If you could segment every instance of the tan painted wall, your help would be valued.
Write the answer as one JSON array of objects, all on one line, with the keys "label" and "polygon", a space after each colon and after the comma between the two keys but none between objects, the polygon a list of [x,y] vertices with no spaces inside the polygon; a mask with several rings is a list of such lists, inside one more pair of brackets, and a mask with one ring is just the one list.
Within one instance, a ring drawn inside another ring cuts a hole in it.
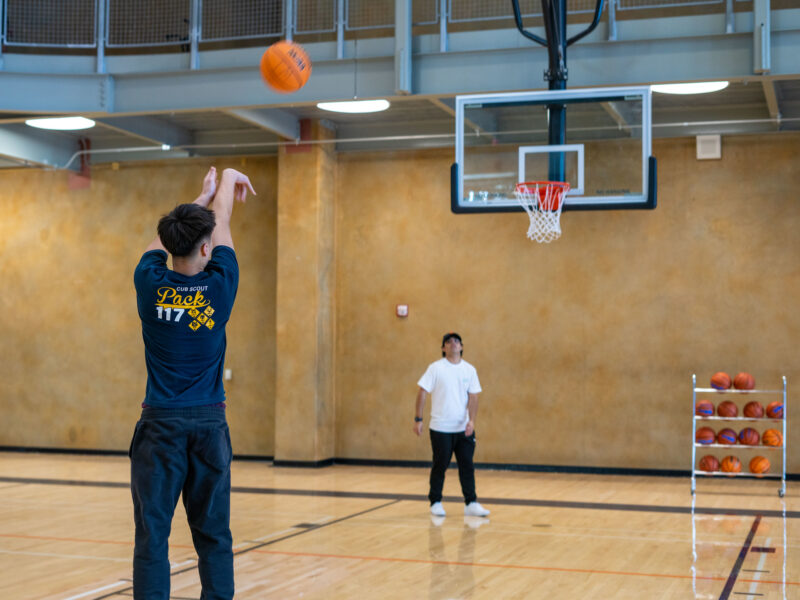
[{"label": "tan painted wall", "polygon": [[[441,334],[455,330],[464,336],[465,358],[477,367],[484,389],[479,413],[477,462],[688,469],[691,446],[691,375],[696,372],[703,386],[716,370],[752,372],[759,387],[777,388],[784,373],[792,385],[800,375],[794,350],[800,333],[800,314],[794,309],[800,288],[800,212],[798,205],[800,135],[724,137],[722,161],[695,161],[694,138],[658,141],[654,149],[659,161],[659,207],[654,211],[571,212],[562,216],[563,238],[547,247],[526,240],[527,220],[523,214],[453,215],[449,208],[449,151],[341,155],[339,161],[337,220],[337,457],[426,460],[430,444],[411,433],[416,382],[430,362],[440,357]],[[393,316],[398,302],[411,305],[408,319]],[[790,448],[800,442],[800,435],[790,435]]]},{"label": "tan painted wall", "polygon": [[[281,147],[278,162],[278,225],[279,231],[277,267],[277,372],[275,402],[275,460],[313,462],[326,460],[335,456],[335,404],[334,341],[336,272],[335,267],[335,186],[336,158],[332,144]],[[312,124],[312,139],[333,139],[334,132],[317,124]]]},{"label": "tan painted wall", "polygon": [[[451,150],[339,155],[335,177],[328,171],[319,177],[335,179],[336,260],[334,288],[336,353],[320,366],[335,371],[335,457],[427,460],[430,444],[410,433],[416,382],[428,363],[438,358],[441,334],[455,329],[465,337],[465,358],[477,366],[484,388],[478,422],[479,462],[687,469],[690,449],[690,376],[695,372],[703,385],[715,370],[750,370],[761,387],[777,387],[781,373],[793,384],[800,374],[792,353],[800,332],[800,317],[794,307],[800,273],[797,199],[800,135],[724,137],[722,161],[695,161],[693,139],[658,141],[660,206],[654,211],[573,212],[563,215],[564,238],[547,247],[527,241],[524,214],[453,215],[448,208]],[[126,449],[143,391],[145,371],[131,275],[142,248],[150,241],[157,218],[179,198],[192,199],[207,163],[189,162],[94,170],[91,190],[68,191],[65,174],[39,171],[0,172],[0,274],[4,283],[0,316],[6,353],[0,367],[0,445]],[[259,196],[235,210],[234,231],[242,273],[237,304],[229,327],[230,419],[236,453],[272,455],[275,429],[277,159],[249,160],[244,169],[252,175]],[[796,465],[798,436],[790,435],[790,471]],[[394,317],[396,303],[410,303],[409,319]],[[319,428],[318,449],[330,446],[329,429]],[[284,346],[299,357],[302,339]],[[330,407],[312,417],[331,418]]]},{"label": "tan painted wall", "polygon": [[[94,168],[90,189],[68,190],[66,173],[36,170],[0,171],[0,279],[3,283],[0,318],[4,352],[0,367],[0,400],[4,417],[0,420],[0,445],[126,450],[144,392],[146,373],[132,277],[137,260],[154,235],[157,219],[180,201],[192,201],[199,191],[201,180],[210,163],[194,161],[111,168]],[[219,169],[233,165],[251,174],[258,197],[234,208],[233,233],[242,274],[235,308],[228,329],[227,367],[233,369],[233,380],[226,385],[234,450],[241,454],[271,455],[273,446],[273,397],[275,365],[275,159],[241,160],[216,161]]]}]

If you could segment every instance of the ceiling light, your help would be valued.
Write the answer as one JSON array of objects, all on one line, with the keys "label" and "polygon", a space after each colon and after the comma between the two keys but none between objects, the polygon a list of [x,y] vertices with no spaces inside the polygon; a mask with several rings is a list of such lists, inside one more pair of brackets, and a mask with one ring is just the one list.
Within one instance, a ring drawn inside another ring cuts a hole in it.
[{"label": "ceiling light", "polygon": [[369,113],[382,111],[388,109],[390,105],[389,101],[382,99],[377,100],[350,101],[334,102],[323,102],[317,103],[317,107],[323,110],[344,113]]},{"label": "ceiling light", "polygon": [[674,84],[653,85],[652,90],[656,92],[668,94],[680,94],[682,95],[707,93],[719,91],[728,87],[729,81],[714,81],[712,82],[702,82]]},{"label": "ceiling light", "polygon": [[92,120],[81,117],[61,117],[59,118],[45,118],[29,119],[24,122],[31,127],[52,130],[77,130],[91,128],[96,123]]}]

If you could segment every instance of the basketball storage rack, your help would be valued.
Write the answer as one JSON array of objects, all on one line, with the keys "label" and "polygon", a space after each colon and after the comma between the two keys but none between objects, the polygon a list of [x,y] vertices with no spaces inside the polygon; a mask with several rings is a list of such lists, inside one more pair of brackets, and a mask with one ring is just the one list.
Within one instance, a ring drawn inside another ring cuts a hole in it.
[{"label": "basketball storage rack", "polygon": [[[691,494],[696,495],[696,476],[715,476],[757,478],[773,478],[780,479],[781,485],[778,491],[779,497],[784,497],[786,489],[787,404],[787,386],[786,377],[782,375],[782,389],[772,390],[744,390],[734,389],[720,390],[713,388],[697,388],[696,374],[692,374],[692,459]],[[751,445],[737,444],[701,444],[696,441],[697,423],[706,421],[729,422],[752,422],[768,424],[782,423],[782,446]],[[745,395],[780,396],[783,400],[783,417],[779,419],[765,417],[759,418],[739,417],[703,416],[695,414],[697,399],[698,394],[713,394],[717,399],[722,395]],[[753,474],[748,472],[734,473],[719,471],[706,471],[697,469],[697,448],[716,448],[723,449],[727,452],[735,452],[741,450],[758,450],[772,453],[780,452],[781,464],[780,473]]]}]

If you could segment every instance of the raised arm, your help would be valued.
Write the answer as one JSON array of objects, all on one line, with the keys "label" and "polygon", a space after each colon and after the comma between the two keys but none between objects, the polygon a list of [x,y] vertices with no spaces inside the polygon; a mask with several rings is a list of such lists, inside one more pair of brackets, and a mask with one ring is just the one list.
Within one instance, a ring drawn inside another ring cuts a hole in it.
[{"label": "raised arm", "polygon": [[245,202],[248,190],[254,194],[256,194],[247,176],[233,169],[224,169],[219,186],[213,199],[213,208],[216,219],[216,225],[212,235],[212,246],[227,246],[233,249],[233,242],[230,227],[230,222],[234,201]]}]

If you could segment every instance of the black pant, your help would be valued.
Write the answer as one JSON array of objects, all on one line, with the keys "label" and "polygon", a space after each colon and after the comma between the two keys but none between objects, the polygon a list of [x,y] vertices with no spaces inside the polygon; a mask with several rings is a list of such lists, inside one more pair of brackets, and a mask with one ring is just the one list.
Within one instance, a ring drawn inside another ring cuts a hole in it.
[{"label": "black pant", "polygon": [[229,433],[224,408],[204,406],[172,409],[148,407],[144,409],[135,429],[129,453],[131,460],[131,487],[134,507],[135,539],[133,566],[133,591],[135,600],[168,600],[170,592],[170,566],[168,558],[168,542],[174,510],[181,493],[198,558],[198,568],[202,587],[201,600],[231,600],[234,593],[232,541],[229,525],[230,515],[230,469],[232,454]]},{"label": "black pant", "polygon": [[468,504],[476,500],[473,458],[475,447],[475,432],[467,437],[464,432],[448,433],[430,430],[430,436],[433,453],[433,464],[430,476],[430,490],[428,498],[431,504],[441,501],[446,471],[455,452],[457,462],[460,482],[465,503]]}]

